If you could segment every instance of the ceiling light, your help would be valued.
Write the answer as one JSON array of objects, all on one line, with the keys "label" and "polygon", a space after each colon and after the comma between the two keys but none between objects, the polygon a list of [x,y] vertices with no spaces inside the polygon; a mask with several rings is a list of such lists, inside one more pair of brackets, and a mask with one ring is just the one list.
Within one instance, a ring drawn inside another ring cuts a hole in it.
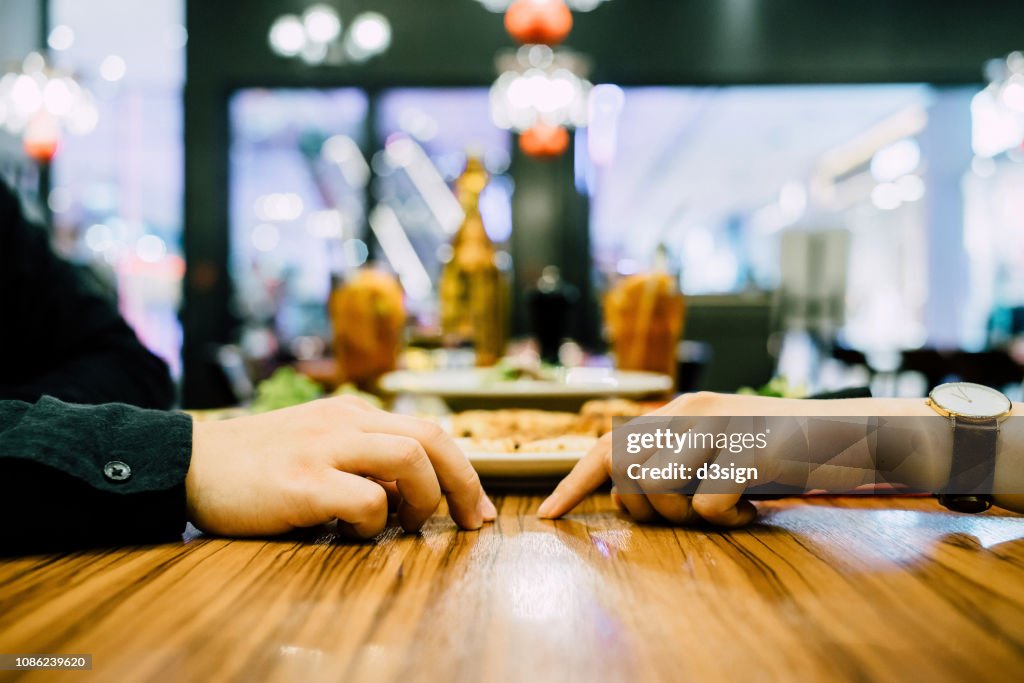
[{"label": "ceiling light", "polygon": [[883,183],[876,186],[871,193],[871,200],[875,207],[883,211],[889,211],[898,208],[903,202],[899,188],[893,183]]},{"label": "ceiling light", "polygon": [[303,13],[302,22],[306,35],[313,42],[324,44],[329,43],[337,39],[341,32],[341,21],[335,10],[330,6],[320,4],[312,6]]},{"label": "ceiling light", "polygon": [[101,63],[99,68],[101,77],[107,81],[114,82],[121,80],[126,75],[126,64],[124,59],[118,55],[108,55]]},{"label": "ceiling light", "polygon": [[303,23],[297,16],[288,14],[279,17],[273,24],[270,30],[269,41],[272,48],[278,55],[289,57],[298,55],[302,50],[306,42],[306,35]]},{"label": "ceiling light", "polygon": [[372,55],[378,54],[389,49],[391,38],[391,26],[385,16],[376,12],[366,12],[356,16],[351,29],[351,40],[358,47]]},{"label": "ceiling light", "polygon": [[872,175],[877,181],[884,182],[890,181],[912,172],[918,167],[921,159],[920,147],[915,140],[907,138],[881,148],[873,156],[870,165]]},{"label": "ceiling light", "polygon": [[288,14],[278,17],[271,26],[268,38],[272,50],[281,57],[299,58],[311,66],[325,64],[339,65],[348,62],[364,62],[387,51],[391,45],[392,31],[390,23],[384,15],[378,12],[364,12],[357,15],[345,31],[343,21],[334,8],[325,4],[319,3],[311,6],[299,16]]},{"label": "ceiling light", "polygon": [[74,32],[69,26],[61,24],[53,28],[48,37],[47,42],[50,48],[57,51],[61,51],[69,49],[74,44]]}]

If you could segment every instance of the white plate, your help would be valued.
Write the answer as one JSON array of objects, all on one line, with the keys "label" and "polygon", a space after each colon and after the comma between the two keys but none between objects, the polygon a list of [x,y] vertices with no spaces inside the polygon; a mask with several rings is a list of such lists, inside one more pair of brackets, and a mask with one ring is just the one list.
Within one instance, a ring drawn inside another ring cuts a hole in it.
[{"label": "white plate", "polygon": [[481,477],[522,477],[526,478],[561,477],[568,473],[585,453],[578,451],[570,451],[546,453],[500,453],[467,451],[466,454],[471,463]]},{"label": "white plate", "polygon": [[[586,453],[589,447],[547,452],[519,452],[513,453],[482,450],[472,444],[470,439],[454,437],[456,443],[481,477],[490,478],[548,478],[561,477],[568,473]],[[447,433],[452,432],[451,417],[446,415],[435,418]],[[596,443],[595,437],[591,442]]]},{"label": "white plate", "polygon": [[556,408],[566,410],[575,410],[587,400],[608,397],[641,398],[671,391],[673,384],[671,378],[658,373],[635,371],[621,371],[603,368],[575,368],[561,371],[556,380],[534,380],[530,379],[507,381],[495,380],[492,370],[472,368],[423,371],[397,371],[386,374],[380,379],[380,387],[387,393],[438,396],[445,400],[455,412],[476,408],[521,407]]}]

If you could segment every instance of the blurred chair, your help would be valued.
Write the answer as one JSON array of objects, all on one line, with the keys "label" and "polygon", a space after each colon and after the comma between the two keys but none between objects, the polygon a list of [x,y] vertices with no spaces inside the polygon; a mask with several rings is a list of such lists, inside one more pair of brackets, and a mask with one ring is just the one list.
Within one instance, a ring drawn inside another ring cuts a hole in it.
[{"label": "blurred chair", "polygon": [[[774,373],[776,360],[769,352],[769,340],[772,330],[772,298],[767,293],[688,296],[684,329],[686,342],[701,342],[701,347],[681,345],[683,349],[700,350],[689,358],[680,358],[679,390],[703,390],[725,392],[733,392],[741,386],[759,387],[769,381]],[[694,371],[699,369],[697,376],[691,379]]]},{"label": "blurred chair", "polygon": [[[921,348],[900,352],[900,362],[895,374],[918,373],[923,376],[927,391],[944,382],[959,381],[972,382],[1001,390],[1024,381],[1024,367],[1007,352],[1002,350],[971,352],[956,349],[942,350],[931,348]],[[880,370],[871,366],[870,356],[856,350],[834,345],[831,351],[832,357],[850,366],[861,365],[869,368],[872,377],[878,376]]]},{"label": "blurred chair", "polygon": [[1018,384],[1024,379],[1024,368],[1006,352],[1001,350],[994,350],[979,352],[970,352],[959,350],[940,350],[931,348],[902,351],[900,371],[914,371],[924,375],[929,389],[939,384],[950,381],[965,381],[1001,389],[1009,385]]}]

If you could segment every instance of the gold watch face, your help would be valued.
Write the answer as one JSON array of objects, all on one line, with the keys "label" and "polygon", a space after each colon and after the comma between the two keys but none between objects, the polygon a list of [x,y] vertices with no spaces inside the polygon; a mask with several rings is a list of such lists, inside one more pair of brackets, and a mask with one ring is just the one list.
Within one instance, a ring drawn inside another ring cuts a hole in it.
[{"label": "gold watch face", "polygon": [[951,415],[973,419],[989,419],[999,417],[1010,412],[1012,406],[1008,398],[997,390],[978,384],[963,382],[941,384],[931,391],[929,398],[934,405],[942,411]]}]

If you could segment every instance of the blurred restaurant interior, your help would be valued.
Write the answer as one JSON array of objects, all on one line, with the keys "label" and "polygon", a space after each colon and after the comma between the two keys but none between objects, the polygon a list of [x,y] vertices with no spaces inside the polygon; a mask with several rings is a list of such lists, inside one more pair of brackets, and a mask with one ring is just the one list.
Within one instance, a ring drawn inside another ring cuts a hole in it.
[{"label": "blurred restaurant interior", "polygon": [[622,347],[609,359],[610,292],[636,274],[665,273],[686,304],[681,330],[669,335],[677,390],[733,391],[782,384],[781,393],[814,393],[868,385],[876,396],[920,396],[950,376],[994,386],[1020,401],[1024,366],[1024,54],[1024,3],[994,0],[864,0],[858,3],[811,0],[571,0],[571,32],[556,22],[529,27],[520,47],[506,29],[504,0],[264,0],[201,2],[182,0],[0,0],[0,175],[51,230],[55,248],[105,282],[141,339],[173,368],[185,408],[209,408],[245,401],[275,367],[293,364],[330,384],[340,372],[330,362],[339,329],[357,319],[332,320],[327,301],[368,264],[395,274],[405,296],[401,345],[420,352],[400,361],[407,367],[467,362],[445,332],[445,272],[459,258],[453,238],[477,208],[493,250],[489,306],[520,354],[540,343],[542,356],[566,364],[625,364]]}]

